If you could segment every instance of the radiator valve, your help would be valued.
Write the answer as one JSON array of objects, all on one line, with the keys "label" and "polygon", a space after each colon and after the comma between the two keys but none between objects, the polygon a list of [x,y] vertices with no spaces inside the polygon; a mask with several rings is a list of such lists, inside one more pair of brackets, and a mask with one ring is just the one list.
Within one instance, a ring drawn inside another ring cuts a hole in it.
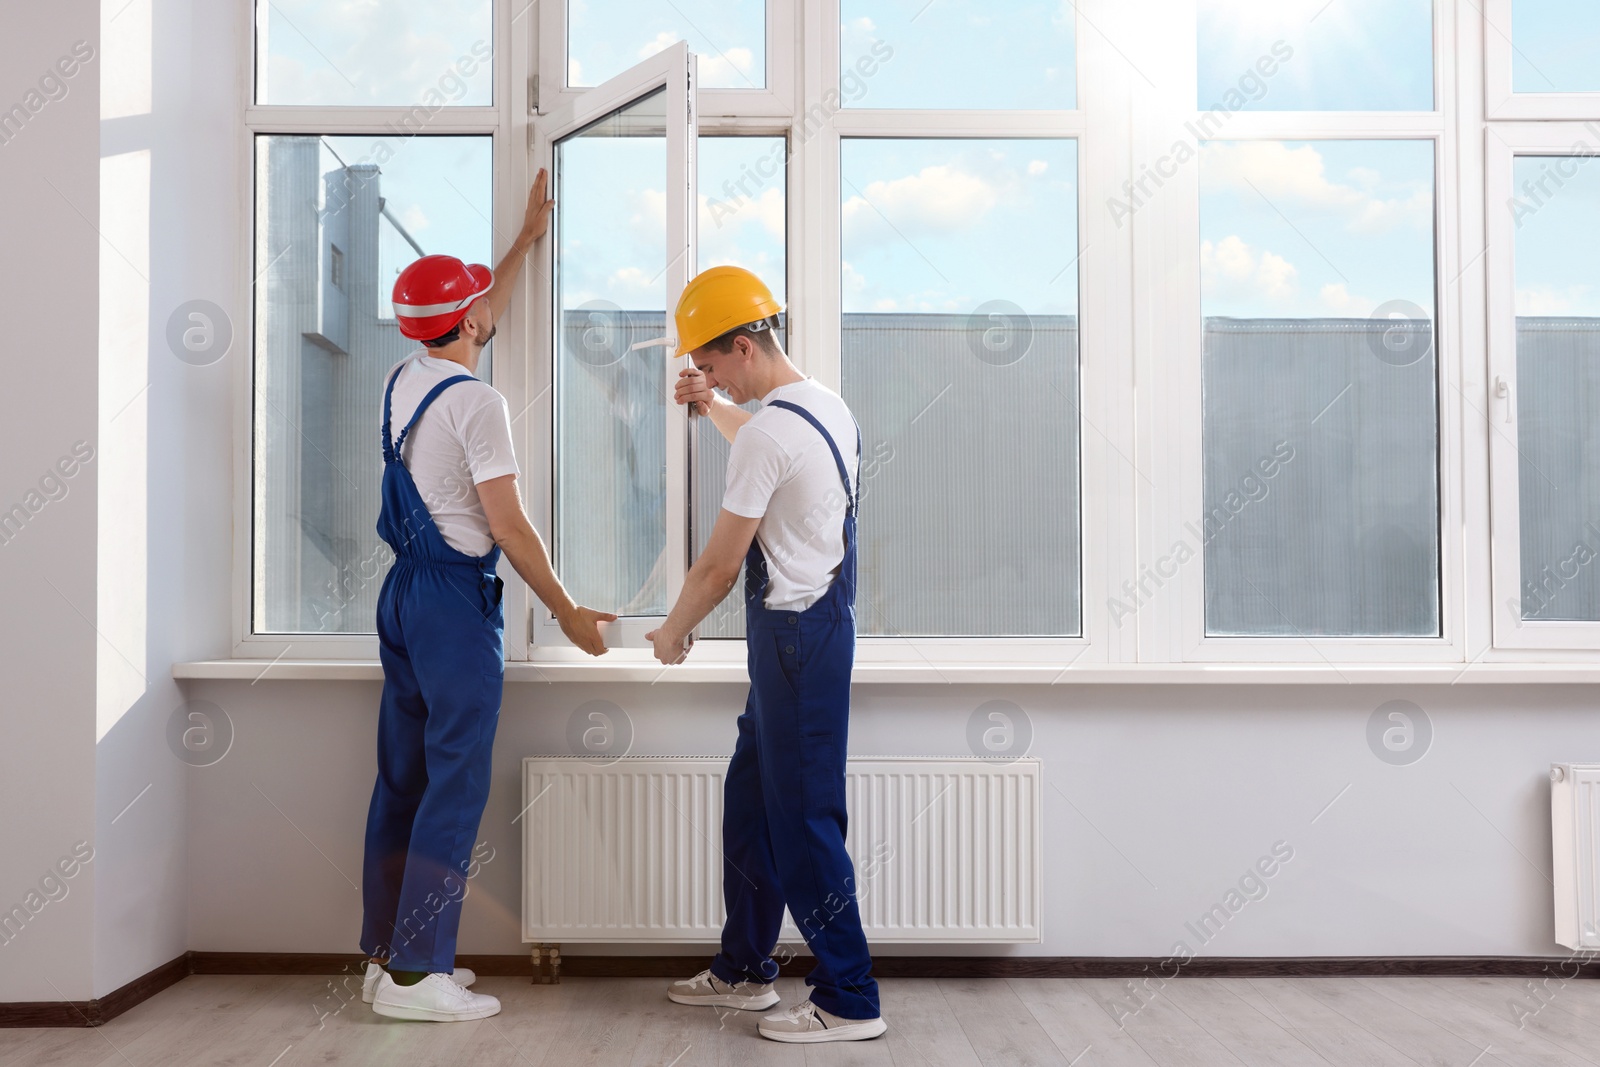
[{"label": "radiator valve", "polygon": [[560,984],[560,957],[559,944],[547,944],[539,943],[532,948],[533,984]]}]

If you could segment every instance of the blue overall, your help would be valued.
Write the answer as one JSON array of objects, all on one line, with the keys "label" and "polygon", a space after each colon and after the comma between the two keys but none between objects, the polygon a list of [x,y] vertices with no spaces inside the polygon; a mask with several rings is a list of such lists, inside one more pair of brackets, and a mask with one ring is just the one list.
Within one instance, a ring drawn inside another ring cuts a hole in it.
[{"label": "blue overall", "polygon": [[476,379],[462,374],[437,384],[425,397],[396,441],[389,438],[394,374],[386,390],[383,409],[383,478],[378,533],[396,555],[378,596],[377,626],[384,677],[378,724],[378,774],[369,809],[363,871],[364,916],[360,947],[368,956],[389,957],[391,969],[447,974],[452,971],[469,862],[490,786],[492,745],[498,722],[504,677],[502,582],[494,572],[501,550],[474,558],[450,546],[441,535],[401,456],[406,437],[434,400],[448,387]]},{"label": "blue overall", "polygon": [[758,540],[753,540],[746,561],[747,651],[751,687],[725,781],[723,825],[725,928],[711,971],[721,982],[772,981],[779,971],[773,958],[786,905],[817,961],[807,980],[813,1002],[825,1011],[851,1020],[879,1017],[878,990],[858,909],[853,865],[845,846],[847,823],[845,780],[850,687],[855,641],[854,605],[857,568],[856,495],[837,445],[820,422],[805,409],[783,400],[771,403],[805,419],[822,434],[834,456],[848,501],[844,524],[844,555],[835,579],[819,600],[802,611],[766,609],[767,563]]}]

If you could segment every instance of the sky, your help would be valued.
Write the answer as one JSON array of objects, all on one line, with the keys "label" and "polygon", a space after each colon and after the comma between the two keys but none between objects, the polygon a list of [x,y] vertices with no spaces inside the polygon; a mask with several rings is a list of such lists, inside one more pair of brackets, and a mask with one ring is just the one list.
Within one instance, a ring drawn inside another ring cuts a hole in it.
[{"label": "sky", "polygon": [[443,101],[462,106],[492,104],[492,71],[477,57],[493,53],[492,9],[490,0],[430,0],[426,3],[385,0],[258,0],[258,103],[290,105],[402,106],[417,103],[432,89]]},{"label": "sky", "polygon": [[847,106],[882,108],[972,108],[1073,109],[1076,105],[1075,8],[1066,0],[841,0],[841,72],[852,68],[878,44],[878,58],[888,52],[874,73],[862,79],[860,89],[845,93]]},{"label": "sky", "polygon": [[[993,298],[1043,314],[1076,312],[1079,212],[1077,200],[1077,144],[1070,140],[847,139],[841,146],[841,295],[845,311],[968,311]],[[1434,306],[1433,147],[1426,141],[1209,142],[1201,152],[1201,271],[1206,315],[1363,316],[1390,299]],[[1212,106],[1281,41],[1275,73],[1248,83],[1249,109],[1432,107],[1430,0],[1199,0],[1197,106]],[[1069,0],[841,0],[841,65],[877,50],[878,65],[845,106],[1074,107],[1074,8]],[[268,100],[283,103],[409,103],[433,88],[461,103],[487,103],[492,79],[486,67],[466,76],[459,58],[489,38],[489,0],[398,3],[376,0],[264,0]],[[563,303],[569,307],[597,298],[638,310],[663,306],[664,155],[659,138],[587,138],[568,143],[560,205],[565,231]],[[593,85],[684,36],[700,54],[703,86],[752,87],[766,83],[764,4],[756,0],[570,0],[572,82]],[[782,176],[751,178],[757,164],[782,158],[782,142],[768,137],[702,138],[700,144],[700,267],[729,262],[749,266],[785,298],[785,192]],[[424,249],[486,260],[498,246],[485,219],[492,180],[487,149],[417,138],[386,167],[385,192]],[[1541,19],[1578,10],[1549,0],[1518,0],[1518,31],[1532,49]],[[1552,248],[1548,280],[1527,282],[1540,307],[1577,299]],[[1582,215],[1585,195],[1574,188],[1570,206],[1547,209],[1552,218]],[[1547,52],[1564,46],[1565,37],[1546,30]]]},{"label": "sky", "polygon": [[[555,194],[562,205],[560,253],[563,309],[575,308],[594,300],[604,300],[630,311],[665,308],[665,147],[661,138],[577,136],[562,143]],[[781,166],[773,178],[759,184],[746,176],[766,159],[782,160],[784,141],[775,137],[704,137],[699,140],[698,268],[724,263],[743,266],[761,276],[781,302],[786,301],[786,192]],[[744,189],[729,194],[727,185],[745,179]]]},{"label": "sky", "polygon": [[[493,181],[491,141],[486,137],[323,137],[324,173],[336,167],[335,158],[350,166],[390,156],[381,168],[380,191],[388,208],[425,252],[452,254],[466,261],[493,264],[493,248],[506,242],[492,242],[491,218]],[[417,256],[402,240],[384,240],[380,245],[380,301],[388,295],[398,270]],[[392,317],[392,304],[378,309],[384,317]],[[389,228],[386,224],[380,231],[387,238]]]},{"label": "sky", "polygon": [[569,40],[568,85],[585,87],[599,85],[640,61],[683,39],[699,58],[697,73],[700,87],[759,89],[766,87],[764,0],[621,0],[568,0]]},{"label": "sky", "polygon": [[[1515,230],[1516,307],[1518,315],[1600,315],[1600,271],[1587,236],[1575,240],[1573,235],[1592,235],[1600,231],[1600,164],[1596,160],[1562,159],[1532,156],[1513,160],[1513,187],[1521,204],[1514,210],[1520,221]],[[1542,181],[1549,194],[1524,187]],[[1566,173],[1554,170],[1558,163]]]},{"label": "sky", "polygon": [[1202,313],[1207,316],[1258,317],[1365,317],[1390,300],[1406,300],[1431,313],[1434,306],[1434,145],[1430,140],[1357,141],[1217,141],[1205,143],[1200,154],[1200,212]]},{"label": "sky", "polygon": [[1031,314],[1075,314],[1077,310],[1077,154],[1074,140],[846,139],[841,146],[841,206],[842,304],[844,312],[920,312],[969,313],[988,300],[1007,299]]},{"label": "sky", "polygon": [[1433,105],[1432,0],[1199,0],[1197,108],[1211,108],[1255,69],[1257,64],[1280,40],[1290,55],[1265,82],[1265,92],[1246,91],[1251,98],[1243,110],[1431,110]]},{"label": "sky", "polygon": [[[889,55],[870,76],[846,86],[847,106],[916,107],[1074,108],[1075,104],[1074,24],[1072,5],[1059,0],[841,0],[841,68],[851,68],[879,42]],[[569,0],[569,86],[594,86],[682,38],[699,57],[700,86],[707,88],[763,88],[766,84],[764,3],[754,0]],[[986,72],[980,79],[963,76],[976,68]]]},{"label": "sky", "polygon": [[1513,88],[1514,92],[1600,91],[1600,64],[1594,59],[1600,47],[1600,6],[1590,0],[1517,0],[1513,3],[1509,34],[1513,47]]}]

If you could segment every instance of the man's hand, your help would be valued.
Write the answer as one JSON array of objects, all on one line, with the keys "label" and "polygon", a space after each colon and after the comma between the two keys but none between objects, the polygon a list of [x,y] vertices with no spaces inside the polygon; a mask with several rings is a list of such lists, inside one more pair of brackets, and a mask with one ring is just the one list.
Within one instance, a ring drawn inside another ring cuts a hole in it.
[{"label": "man's hand", "polygon": [[546,199],[548,180],[548,169],[540,168],[529,194],[522,231],[523,241],[530,244],[544,236],[548,228],[549,217],[554,205],[553,198]]},{"label": "man's hand", "polygon": [[675,388],[674,401],[679,404],[696,404],[700,415],[708,415],[717,401],[714,391],[707,385],[704,373],[695,367],[691,366],[681,370]]},{"label": "man's hand", "polygon": [[598,627],[599,622],[615,622],[617,615],[575,605],[571,609],[557,616],[557,620],[564,635],[577,647],[594,656],[604,655],[607,651]]},{"label": "man's hand", "polygon": [[644,635],[653,642],[655,657],[663,664],[669,666],[682,663],[687,657],[693,642],[691,637],[671,635],[665,626]]},{"label": "man's hand", "polygon": [[540,168],[529,194],[523,226],[518,235],[494,269],[495,282],[486,295],[492,320],[499,323],[508,309],[525,260],[534,245],[547,231],[554,200],[546,198],[548,175],[546,168]]}]

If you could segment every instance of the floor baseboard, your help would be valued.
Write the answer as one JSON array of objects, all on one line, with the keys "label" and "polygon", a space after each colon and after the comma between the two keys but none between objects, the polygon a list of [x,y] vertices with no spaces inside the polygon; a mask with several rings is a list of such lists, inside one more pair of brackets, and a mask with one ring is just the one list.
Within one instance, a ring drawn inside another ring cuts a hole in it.
[{"label": "floor baseboard", "polygon": [[189,952],[133,980],[104,997],[82,1002],[61,1001],[49,1002],[0,1003],[0,1028],[33,1027],[91,1027],[101,1025],[190,975]]},{"label": "floor baseboard", "polygon": [[[1113,978],[1375,976],[1600,978],[1600,962],[1580,963],[1573,957],[1196,957],[1182,964],[1155,957],[952,957],[884,955],[873,958],[875,978]],[[0,1003],[0,1027],[81,1027],[101,1025],[190,975],[319,975],[360,974],[365,964],[358,954],[188,952],[101,998],[85,1002]],[[561,956],[561,977],[682,978],[702,970],[710,957],[702,956]],[[488,977],[533,977],[531,955],[460,955],[458,963]],[[781,966],[783,976],[804,977],[813,966],[809,957],[797,957]]]}]

